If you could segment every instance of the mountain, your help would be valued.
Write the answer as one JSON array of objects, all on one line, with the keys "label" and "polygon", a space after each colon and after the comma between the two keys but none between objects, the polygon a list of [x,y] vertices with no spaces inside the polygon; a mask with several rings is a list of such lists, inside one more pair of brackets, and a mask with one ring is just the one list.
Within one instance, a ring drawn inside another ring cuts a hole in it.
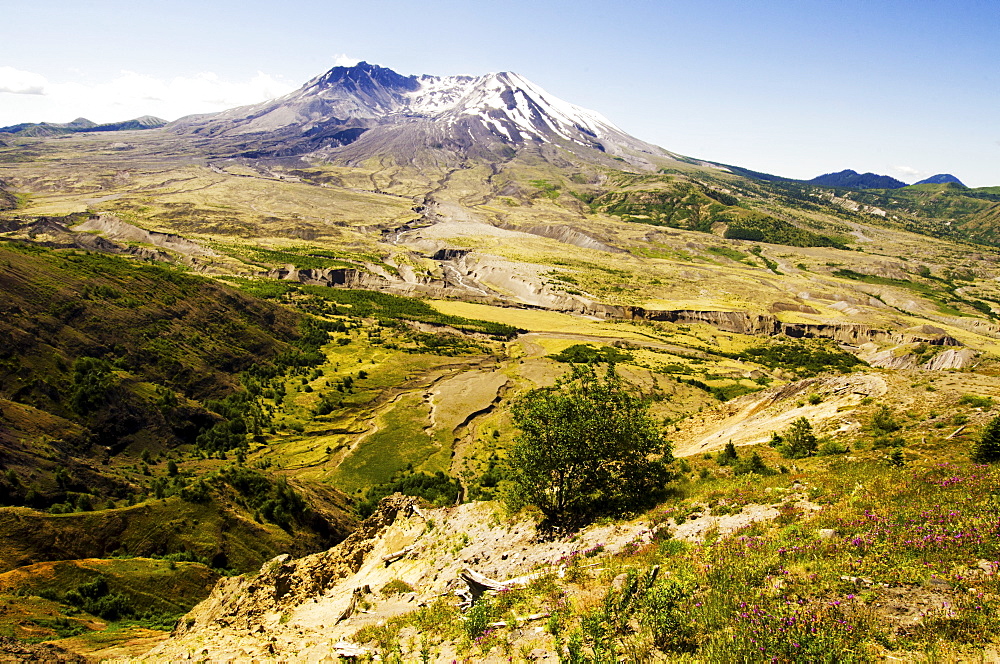
[{"label": "mountain", "polygon": [[352,67],[336,67],[291,93],[277,99],[216,114],[182,118],[170,126],[177,133],[233,139],[245,145],[249,156],[316,154],[332,161],[357,162],[374,155],[390,155],[400,162],[416,162],[430,151],[456,154],[462,157],[504,159],[521,149],[555,146],[610,164],[613,158],[651,169],[658,162],[675,160],[678,156],[627,134],[600,114],[560,100],[518,74],[505,72],[474,76],[403,76],[389,69],[362,62]]},{"label": "mountain", "polygon": [[5,127],[0,127],[0,133],[14,134],[24,136],[51,136],[82,131],[86,131],[96,126],[96,123],[82,117],[74,120],[68,123],[22,123]]},{"label": "mountain", "polygon": [[0,128],[0,133],[12,134],[20,136],[39,137],[54,136],[81,132],[138,130],[158,128],[167,124],[165,120],[152,116],[146,115],[135,119],[103,124],[97,124],[85,118],[78,118],[69,123],[24,123]]},{"label": "mountain", "polygon": [[168,123],[164,120],[154,116],[146,115],[134,119],[112,123],[97,125],[90,128],[89,131],[116,131],[141,130],[157,128],[165,126]]},{"label": "mountain", "polygon": [[873,173],[860,174],[853,170],[848,169],[839,172],[822,175],[807,181],[809,183],[824,186],[848,189],[895,189],[907,186],[905,183],[889,176],[880,175]]},{"label": "mountain", "polygon": [[966,187],[958,178],[950,174],[937,174],[915,183],[916,185],[927,184],[948,184],[950,183],[957,184],[963,187]]}]

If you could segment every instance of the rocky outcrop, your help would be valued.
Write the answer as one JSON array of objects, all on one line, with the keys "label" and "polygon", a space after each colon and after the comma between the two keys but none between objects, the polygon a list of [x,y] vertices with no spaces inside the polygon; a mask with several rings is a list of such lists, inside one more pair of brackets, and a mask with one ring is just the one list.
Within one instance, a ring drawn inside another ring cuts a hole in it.
[{"label": "rocky outcrop", "polygon": [[769,311],[772,313],[778,313],[788,311],[792,311],[810,314],[819,314],[820,312],[814,308],[804,304],[780,302],[775,302],[770,306]]},{"label": "rocky outcrop", "polygon": [[917,365],[915,356],[909,353],[900,353],[894,348],[880,350],[874,350],[863,355],[862,358],[870,365],[876,367],[896,370],[915,369]]},{"label": "rocky outcrop", "polygon": [[[903,344],[908,343],[926,343],[931,345],[958,346],[963,345],[957,339],[943,333],[928,333],[912,330],[897,332],[882,330],[861,324],[845,323],[782,323],[776,316],[768,314],[753,314],[743,311],[657,310],[648,310],[638,307],[623,307],[620,311],[625,318],[662,321],[685,325],[696,324],[706,324],[722,331],[742,334],[771,336],[782,335],[794,338],[823,338],[857,346],[870,342]],[[608,315],[614,315],[614,310],[608,309]]]},{"label": "rocky outcrop", "polygon": [[528,228],[518,229],[531,234],[556,240],[564,243],[583,248],[612,253],[627,253],[622,249],[612,246],[574,228],[568,226],[550,225],[537,225]]},{"label": "rocky outcrop", "polygon": [[[0,211],[13,210],[18,207],[18,201],[15,195],[0,187]],[[0,147],[4,147],[4,143],[0,142]]]},{"label": "rocky outcrop", "polygon": [[108,239],[127,242],[137,242],[151,245],[187,256],[216,257],[217,253],[213,250],[181,236],[174,234],[149,231],[123,221],[113,215],[103,214],[89,219],[74,227],[73,231],[88,233],[95,232],[100,233]]},{"label": "rocky outcrop", "polygon": [[319,285],[332,287],[355,288],[366,288],[375,290],[386,289],[391,283],[385,278],[359,268],[333,268],[319,269],[299,268],[289,265],[284,267],[270,270],[267,274],[267,278],[294,281],[309,285]]},{"label": "rocky outcrop", "polygon": [[923,364],[921,368],[928,370],[954,370],[966,368],[972,366],[979,355],[971,349],[964,348],[962,349],[949,349],[940,353],[930,360]]},{"label": "rocky outcrop", "polygon": [[61,217],[17,217],[0,221],[0,235],[17,240],[25,240],[48,247],[80,249],[88,251],[131,256],[146,260],[183,263],[202,270],[217,253],[179,235],[148,231],[122,221],[111,215],[87,218],[83,223],[77,223],[82,215],[72,214]]},{"label": "rocky outcrop", "polygon": [[441,261],[445,261],[458,260],[466,257],[471,251],[467,249],[451,248],[444,248],[437,251],[431,256],[432,260]]},{"label": "rocky outcrop", "polygon": [[76,232],[69,227],[75,218],[72,214],[64,217],[13,218],[0,221],[0,234],[10,239],[29,241],[40,245],[58,248],[71,248],[104,253],[131,254],[146,258],[145,252],[152,252],[149,248],[141,247],[123,246],[103,237],[89,233]]},{"label": "rocky outcrop", "polygon": [[956,370],[971,367],[979,356],[978,352],[968,348],[950,348],[943,350],[921,364],[918,364],[919,360],[917,355],[911,352],[912,346],[897,346],[880,350],[871,345],[867,352],[861,356],[871,366],[896,370],[911,369],[920,369],[933,371],[942,370]]},{"label": "rocky outcrop", "polygon": [[288,554],[278,556],[265,564],[257,575],[252,577],[231,577],[220,580],[210,596],[178,623],[172,635],[176,638],[200,629],[224,627],[255,632],[266,620],[266,616],[320,596],[342,579],[358,571],[368,555],[380,540],[378,535],[394,523],[402,510],[412,510],[416,499],[397,495],[383,501],[376,512],[366,520],[341,544],[327,551],[294,561]]},{"label": "rocky outcrop", "polygon": [[771,315],[751,314],[744,311],[710,311],[688,310],[648,310],[637,307],[627,307],[626,312],[628,318],[668,322],[682,325],[699,324],[707,324],[722,331],[753,335],[773,335],[779,333],[780,325],[776,317]]},{"label": "rocky outcrop", "polygon": [[[600,545],[611,556],[652,539],[650,524],[643,520],[622,524],[598,524],[563,539],[540,539],[534,522],[526,518],[498,519],[490,503],[467,503],[451,508],[419,509],[416,499],[397,495],[386,498],[352,535],[331,550],[294,560],[282,555],[265,564],[257,575],[221,579],[210,596],[179,621],[170,638],[143,657],[154,662],[190,659],[217,661],[268,661],[301,662],[336,661],[337,654],[362,653],[365,648],[348,642],[359,629],[380,624],[443,598],[458,604],[458,596],[469,596],[469,578],[496,580],[503,586],[522,585],[544,573],[559,573],[565,558]],[[379,592],[389,583],[413,590],[399,594],[386,594]],[[437,661],[452,661],[441,654]]]},{"label": "rocky outcrop", "polygon": [[[692,415],[678,424],[678,430],[672,437],[676,441],[675,456],[689,456],[719,449],[731,442],[736,446],[764,444],[768,442],[774,432],[786,430],[798,417],[807,417],[817,431],[835,436],[857,427],[857,419],[851,414],[867,398],[877,399],[887,394],[888,386],[884,378],[876,373],[853,373],[842,375],[810,378],[773,387],[739,397]],[[805,398],[810,395],[820,395],[820,401],[813,403]]]}]

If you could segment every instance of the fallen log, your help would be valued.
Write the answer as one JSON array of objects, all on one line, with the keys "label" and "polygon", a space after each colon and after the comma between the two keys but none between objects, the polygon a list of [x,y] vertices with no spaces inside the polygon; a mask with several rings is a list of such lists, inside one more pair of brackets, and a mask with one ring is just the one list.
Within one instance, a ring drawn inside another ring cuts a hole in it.
[{"label": "fallen log", "polygon": [[382,562],[387,566],[396,561],[403,558],[415,548],[414,544],[409,546],[383,557]]}]

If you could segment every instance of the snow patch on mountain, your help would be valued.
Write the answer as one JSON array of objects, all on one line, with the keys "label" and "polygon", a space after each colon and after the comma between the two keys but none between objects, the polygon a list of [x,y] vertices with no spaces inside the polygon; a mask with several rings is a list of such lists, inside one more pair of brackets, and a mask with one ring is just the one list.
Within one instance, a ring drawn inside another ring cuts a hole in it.
[{"label": "snow patch on mountain", "polygon": [[413,116],[446,120],[452,125],[464,116],[477,117],[495,133],[513,141],[522,141],[534,137],[543,140],[549,140],[545,133],[552,132],[567,140],[578,142],[576,132],[582,132],[594,138],[623,132],[600,114],[563,101],[517,74],[502,72],[477,77],[465,76],[438,77],[425,75],[417,78],[420,88],[403,94],[406,104],[396,112]]}]

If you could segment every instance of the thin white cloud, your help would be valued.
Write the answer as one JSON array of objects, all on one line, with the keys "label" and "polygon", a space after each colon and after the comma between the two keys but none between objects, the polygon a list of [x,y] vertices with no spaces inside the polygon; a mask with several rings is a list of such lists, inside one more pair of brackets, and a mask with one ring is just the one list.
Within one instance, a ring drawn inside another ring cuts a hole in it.
[{"label": "thin white cloud", "polygon": [[354,58],[342,53],[333,55],[334,66],[348,67],[352,67],[356,65],[361,61],[357,58]]},{"label": "thin white cloud", "polygon": [[7,66],[0,66],[0,93],[42,95],[46,94],[45,90],[48,83],[45,77],[35,73],[20,70]]},{"label": "thin white cloud", "polygon": [[922,179],[927,177],[932,174],[910,166],[902,165],[899,165],[891,167],[890,171],[902,178],[909,179],[914,181]]},{"label": "thin white cloud", "polygon": [[34,102],[25,98],[0,96],[0,125],[31,121],[63,122],[76,117],[86,117],[96,122],[111,122],[144,115],[152,115],[171,120],[189,114],[216,112],[237,106],[256,103],[285,94],[297,87],[282,79],[260,71],[252,79],[240,81],[226,80],[211,71],[166,79],[128,70],[123,71],[113,79],[95,83],[65,82],[50,82],[40,75],[0,66],[0,92],[13,92],[20,95],[35,94]]}]

